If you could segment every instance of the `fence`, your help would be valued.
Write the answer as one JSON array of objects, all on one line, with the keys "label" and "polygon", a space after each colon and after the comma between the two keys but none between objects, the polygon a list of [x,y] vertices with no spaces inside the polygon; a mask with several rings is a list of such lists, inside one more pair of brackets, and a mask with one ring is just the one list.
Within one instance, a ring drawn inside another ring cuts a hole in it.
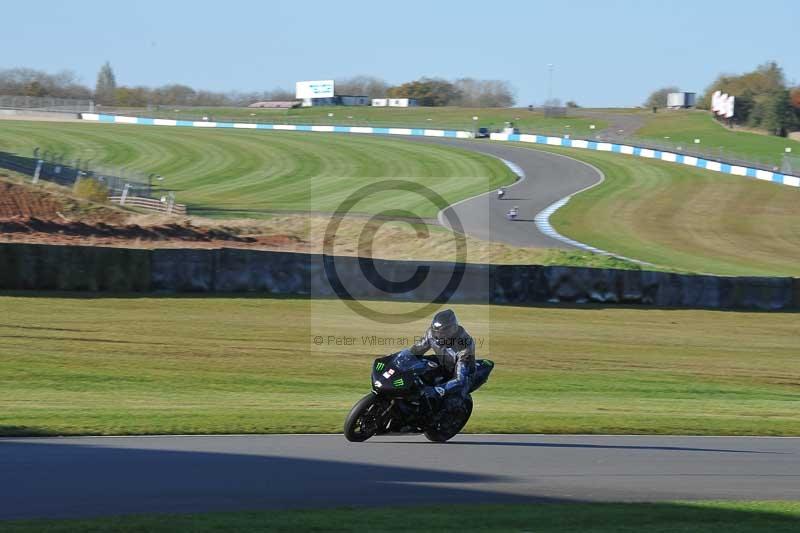
[{"label": "fence", "polygon": [[0,151],[0,168],[5,168],[31,177],[32,184],[42,180],[68,187],[73,187],[82,179],[93,179],[107,187],[111,202],[119,203],[120,199],[124,194],[129,206],[177,215],[186,215],[186,206],[174,202],[174,192],[160,187],[162,180],[161,176],[128,170],[123,167],[111,167],[92,165],[89,159],[69,159],[63,155],[35,148],[31,157]]},{"label": "fence", "polygon": [[133,196],[125,196],[124,201],[122,196],[110,196],[109,199],[112,203],[158,212],[170,215],[186,216],[187,212],[186,205],[174,203],[174,195],[168,195],[158,199],[148,198]]},{"label": "fence", "polygon": [[68,99],[64,98],[42,97],[7,95],[0,95],[0,108],[15,109],[22,109],[42,111],[52,111],[76,113],[85,112],[93,112],[95,108],[93,100]]}]

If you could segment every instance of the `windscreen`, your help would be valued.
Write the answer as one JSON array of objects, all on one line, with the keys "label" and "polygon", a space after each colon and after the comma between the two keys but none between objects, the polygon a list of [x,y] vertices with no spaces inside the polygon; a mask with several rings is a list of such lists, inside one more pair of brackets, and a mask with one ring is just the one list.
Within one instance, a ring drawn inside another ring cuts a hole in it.
[{"label": "windscreen", "polygon": [[398,353],[391,362],[391,365],[400,371],[410,371],[420,365],[426,364],[416,356],[405,350]]}]

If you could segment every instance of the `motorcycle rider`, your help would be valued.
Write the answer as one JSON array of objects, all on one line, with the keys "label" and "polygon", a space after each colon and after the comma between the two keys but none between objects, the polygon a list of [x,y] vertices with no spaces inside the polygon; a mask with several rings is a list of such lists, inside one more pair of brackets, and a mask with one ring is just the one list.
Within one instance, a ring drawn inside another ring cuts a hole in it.
[{"label": "motorcycle rider", "polygon": [[497,192],[497,195],[499,199],[503,199],[505,195],[506,191],[504,187],[500,187]]},{"label": "motorcycle rider", "polygon": [[450,308],[437,313],[433,318],[431,325],[420,340],[410,347],[409,351],[416,356],[420,356],[432,349],[439,363],[444,369],[446,374],[451,377],[447,382],[440,386],[425,388],[424,393],[427,398],[437,399],[455,393],[466,396],[469,391],[471,378],[475,371],[475,348],[473,339],[458,322],[456,315]]}]

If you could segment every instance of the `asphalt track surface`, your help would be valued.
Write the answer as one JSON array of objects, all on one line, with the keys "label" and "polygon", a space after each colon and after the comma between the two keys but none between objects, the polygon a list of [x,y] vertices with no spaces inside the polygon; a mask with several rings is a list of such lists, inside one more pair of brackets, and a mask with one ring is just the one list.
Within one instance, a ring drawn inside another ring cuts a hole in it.
[{"label": "asphalt track surface", "polygon": [[556,501],[652,501],[698,499],[767,499],[800,500],[800,438],[490,435],[460,435],[447,444],[430,444],[422,436],[384,436],[362,443],[349,443],[340,435],[268,435],[260,436],[172,436],[154,437],[0,438],[0,519],[80,517],[150,512],[199,512],[335,506],[392,506],[427,503],[549,502]]},{"label": "asphalt track surface", "polygon": [[[414,142],[424,142],[452,146],[498,157],[516,164],[524,171],[526,178],[507,188],[505,199],[497,199],[496,190],[455,204],[444,211],[453,211],[460,221],[465,233],[480,239],[528,247],[572,249],[572,246],[543,234],[537,229],[534,218],[538,213],[559,200],[602,181],[603,175],[594,167],[572,158],[519,146],[484,140],[465,140],[421,137],[409,139]],[[506,214],[512,206],[519,206],[519,218],[513,221],[507,219]]]}]

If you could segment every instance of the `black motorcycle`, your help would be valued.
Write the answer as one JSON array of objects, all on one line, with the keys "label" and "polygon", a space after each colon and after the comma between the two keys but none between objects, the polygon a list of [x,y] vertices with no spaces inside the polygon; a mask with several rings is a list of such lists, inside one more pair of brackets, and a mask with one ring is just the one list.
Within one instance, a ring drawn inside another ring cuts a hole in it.
[{"label": "black motorcycle", "polygon": [[[352,442],[362,442],[375,435],[391,433],[423,433],[431,442],[445,442],[460,432],[470,418],[473,405],[471,395],[451,394],[439,399],[429,399],[422,394],[425,387],[442,385],[447,379],[440,364],[433,358],[415,356],[405,350],[375,360],[372,369],[372,391],[355,404],[346,419],[344,426],[345,437]],[[492,360],[476,360],[476,370],[471,379],[469,394],[476,390],[486,382],[494,366]]]}]

